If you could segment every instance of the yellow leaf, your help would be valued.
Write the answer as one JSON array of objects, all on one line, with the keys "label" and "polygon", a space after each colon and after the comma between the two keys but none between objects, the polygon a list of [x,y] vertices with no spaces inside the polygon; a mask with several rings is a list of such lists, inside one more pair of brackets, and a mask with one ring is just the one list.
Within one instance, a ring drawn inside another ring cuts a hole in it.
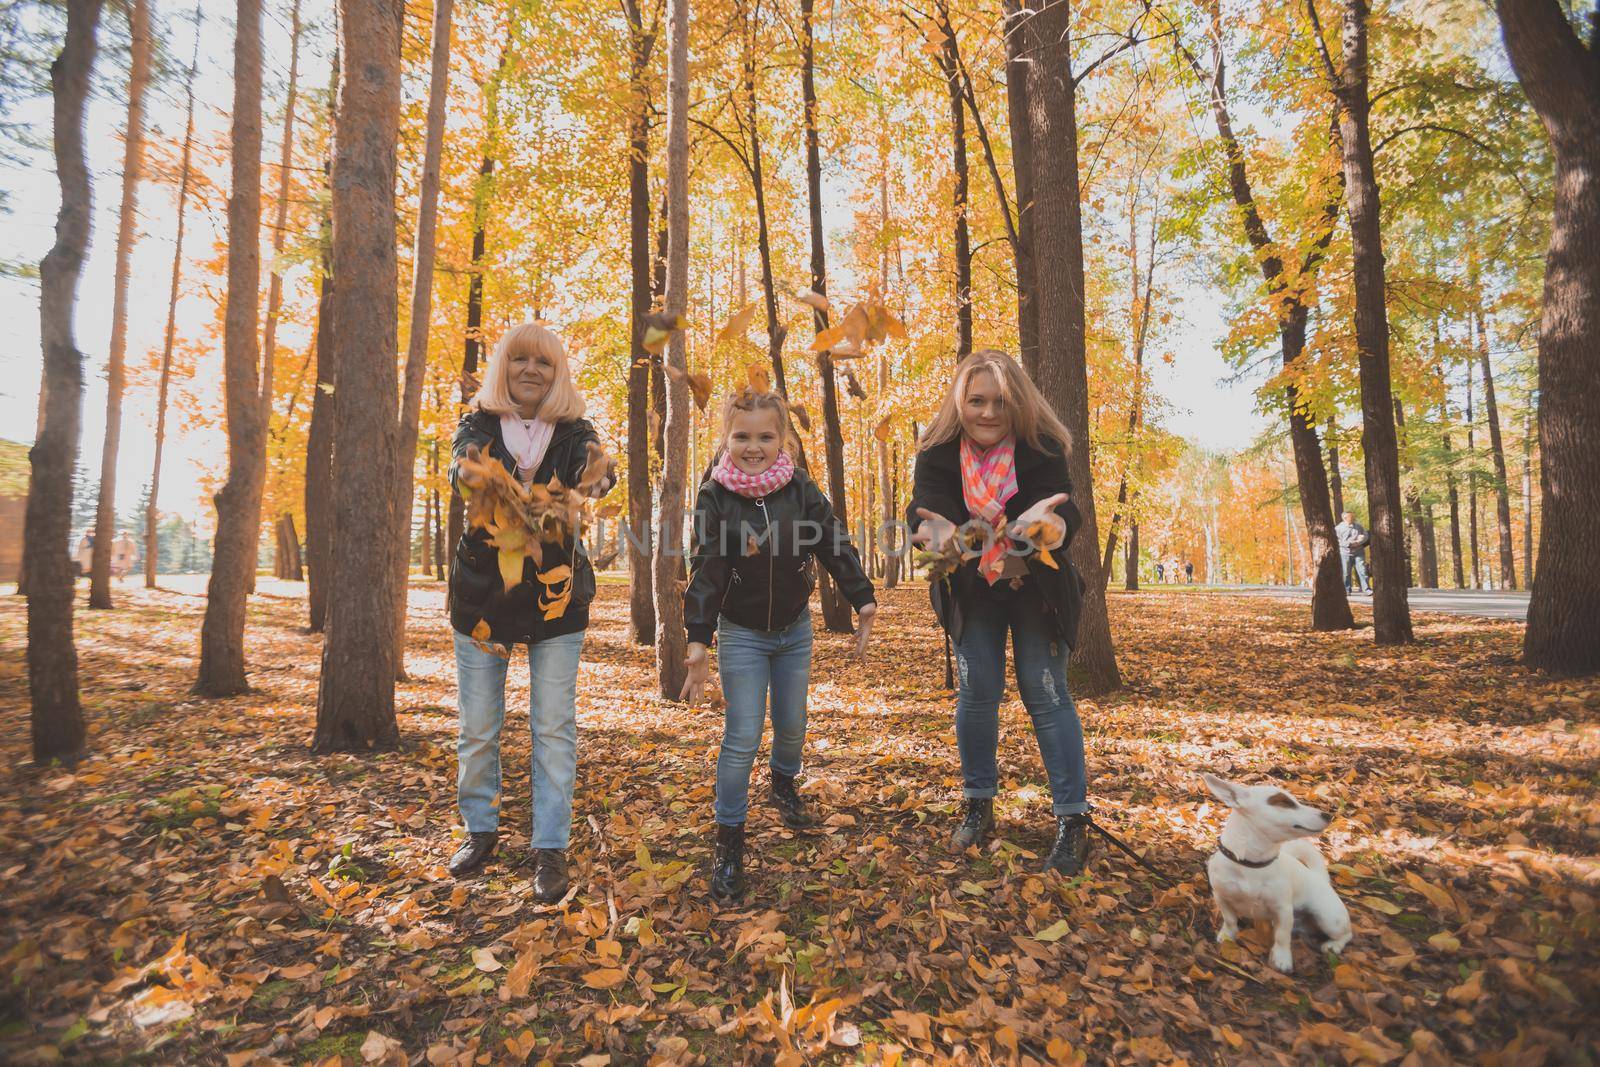
[{"label": "yellow leaf", "polygon": [[749,328],[758,306],[755,302],[751,302],[733,314],[725,325],[721,328],[716,336],[716,341],[720,342],[744,335]]},{"label": "yellow leaf", "polygon": [[1387,900],[1368,895],[1358,898],[1362,904],[1378,912],[1391,916],[1401,914],[1402,908]]},{"label": "yellow leaf", "polygon": [[1065,919],[1061,919],[1033,935],[1036,940],[1047,942],[1055,942],[1070,932],[1071,926]]},{"label": "yellow leaf", "polygon": [[588,987],[599,990],[611,989],[619,985],[626,980],[627,975],[625,970],[620,968],[599,968],[586,973],[583,977],[583,981]]},{"label": "yellow leaf", "polygon": [[508,592],[522,580],[525,556],[523,552],[502,548],[498,553],[498,564],[504,587]]},{"label": "yellow leaf", "polygon": [[890,439],[892,435],[892,417],[886,416],[876,424],[873,433],[875,438],[880,441],[887,443]]}]

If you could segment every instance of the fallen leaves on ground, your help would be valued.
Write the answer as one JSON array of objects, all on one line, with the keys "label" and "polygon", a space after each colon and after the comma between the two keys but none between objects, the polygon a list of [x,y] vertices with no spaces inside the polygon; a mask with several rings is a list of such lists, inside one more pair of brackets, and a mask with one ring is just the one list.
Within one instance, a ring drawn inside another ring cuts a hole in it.
[{"label": "fallen leaves on ground", "polygon": [[[1085,879],[1036,873],[1050,840],[1049,794],[1025,711],[1013,697],[1003,706],[998,837],[982,854],[952,855],[943,842],[959,810],[959,772],[941,650],[921,582],[885,594],[869,666],[850,660],[851,637],[817,632],[805,789],[827,818],[812,834],[785,830],[766,805],[765,770],[753,781],[749,895],[741,907],[718,907],[706,893],[719,714],[658,699],[651,651],[628,641],[626,587],[603,582],[585,647],[578,695],[580,758],[571,857],[578,890],[567,906],[538,907],[530,892],[526,657],[512,658],[501,852],[482,878],[457,884],[443,870],[456,838],[454,674],[439,583],[413,586],[407,682],[399,688],[402,752],[311,757],[319,639],[303,633],[303,586],[263,579],[249,609],[251,695],[209,702],[189,696],[203,599],[201,578],[159,592],[119,588],[119,610],[77,616],[92,756],[74,768],[28,766],[23,600],[0,596],[0,712],[7,769],[0,785],[0,1059],[268,1063],[880,1063],[1283,1062],[1532,1064],[1594,1057],[1600,764],[1600,683],[1534,677],[1514,663],[1521,630],[1512,624],[1419,614],[1417,646],[1376,649],[1370,631],[1312,634],[1303,607],[1259,599],[1162,592],[1111,596],[1127,690],[1111,699],[1079,699],[1100,819],[1173,879],[1169,886],[1098,841]],[[1322,843],[1355,924],[1355,941],[1335,960],[1297,940],[1294,976],[1266,966],[1264,927],[1220,946],[1203,867],[1223,818],[1196,783],[1203,768],[1249,781],[1274,780],[1338,816]]]}]

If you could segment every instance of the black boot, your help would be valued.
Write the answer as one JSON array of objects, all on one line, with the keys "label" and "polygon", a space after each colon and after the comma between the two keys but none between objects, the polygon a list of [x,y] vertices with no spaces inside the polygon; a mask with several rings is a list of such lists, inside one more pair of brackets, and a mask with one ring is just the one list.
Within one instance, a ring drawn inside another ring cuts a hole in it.
[{"label": "black boot", "polygon": [[495,852],[497,844],[497,831],[469,833],[467,839],[451,859],[448,868],[451,875],[458,878],[465,877],[478,872],[484,864]]},{"label": "black boot", "polygon": [[795,777],[783,774],[774,770],[771,774],[771,802],[777,809],[784,824],[792,829],[804,829],[815,825],[816,819],[808,809],[798,791]]},{"label": "black boot", "polygon": [[542,904],[552,904],[561,900],[568,893],[569,883],[564,850],[551,848],[535,849],[533,887],[535,900]]},{"label": "black boot", "polygon": [[994,829],[993,798],[967,798],[965,815],[962,822],[953,833],[950,840],[951,847],[959,852],[975,845],[981,845]]},{"label": "black boot", "polygon": [[1076,876],[1084,870],[1089,849],[1089,837],[1090,815],[1084,814],[1058,816],[1055,840],[1043,867],[1044,871],[1055,870],[1068,877]]},{"label": "black boot", "polygon": [[741,823],[736,825],[717,824],[717,836],[711,883],[711,892],[714,898],[721,900],[735,900],[742,896],[745,886],[743,863],[744,837],[745,825]]}]

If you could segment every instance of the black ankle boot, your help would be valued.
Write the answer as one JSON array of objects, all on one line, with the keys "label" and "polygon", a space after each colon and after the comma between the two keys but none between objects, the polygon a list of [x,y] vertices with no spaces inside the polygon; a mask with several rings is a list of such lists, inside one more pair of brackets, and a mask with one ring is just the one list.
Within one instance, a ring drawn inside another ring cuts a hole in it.
[{"label": "black ankle boot", "polygon": [[1089,837],[1090,815],[1084,814],[1058,816],[1054,843],[1044,865],[1044,871],[1055,870],[1068,877],[1080,874],[1084,869],[1089,849]]},{"label": "black ankle boot", "polygon": [[993,798],[967,798],[965,815],[962,822],[953,833],[950,840],[951,847],[958,851],[963,851],[975,845],[981,845],[994,829]]},{"label": "black ankle boot", "polygon": [[533,885],[535,900],[542,904],[552,904],[561,900],[566,894],[570,885],[564,850],[551,848],[535,849]]},{"label": "black ankle boot", "polygon": [[804,829],[815,825],[816,820],[807,807],[804,800],[799,794],[795,777],[771,771],[771,801],[777,809],[784,824],[792,829]]},{"label": "black ankle boot", "polygon": [[710,885],[713,897],[722,900],[736,900],[743,894],[745,887],[743,860],[745,824],[741,823],[736,825],[717,824],[716,846]]},{"label": "black ankle boot", "polygon": [[466,840],[452,858],[447,868],[453,877],[461,878],[477,873],[494,853],[497,845],[497,831],[469,833]]}]

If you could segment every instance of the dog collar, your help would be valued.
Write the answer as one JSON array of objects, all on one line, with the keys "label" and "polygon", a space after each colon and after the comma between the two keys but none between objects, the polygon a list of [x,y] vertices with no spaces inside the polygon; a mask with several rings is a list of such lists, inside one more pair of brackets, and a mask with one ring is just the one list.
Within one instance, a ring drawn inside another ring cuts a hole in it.
[{"label": "dog collar", "polygon": [[1247,868],[1258,869],[1268,867],[1278,858],[1277,854],[1266,860],[1247,860],[1239,857],[1219,841],[1218,849],[1223,856],[1234,863]]}]

